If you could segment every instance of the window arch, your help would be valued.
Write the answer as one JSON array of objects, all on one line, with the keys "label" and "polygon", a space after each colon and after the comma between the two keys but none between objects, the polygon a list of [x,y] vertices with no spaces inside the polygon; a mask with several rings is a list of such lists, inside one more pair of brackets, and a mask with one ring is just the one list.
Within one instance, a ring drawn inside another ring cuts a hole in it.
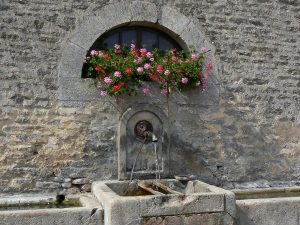
[{"label": "window arch", "polygon": [[[130,47],[130,44],[133,43],[139,48],[143,47],[150,51],[154,49],[158,49],[163,52],[169,49],[175,48],[179,50],[182,50],[181,46],[171,37],[167,34],[157,29],[148,27],[140,26],[127,26],[125,27],[120,27],[109,31],[100,36],[93,44],[88,51],[88,54],[92,50],[104,50],[113,48],[116,43],[121,45]],[[84,64],[82,70],[82,78],[87,78],[87,66],[88,65]]]}]

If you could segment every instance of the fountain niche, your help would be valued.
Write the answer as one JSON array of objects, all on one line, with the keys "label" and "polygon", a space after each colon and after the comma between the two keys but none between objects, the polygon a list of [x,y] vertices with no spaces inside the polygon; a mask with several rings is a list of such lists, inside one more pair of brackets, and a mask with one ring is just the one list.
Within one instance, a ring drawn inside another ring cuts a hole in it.
[{"label": "fountain niche", "polygon": [[157,107],[145,104],[141,104],[129,108],[124,112],[120,119],[118,153],[118,176],[119,180],[133,179],[146,179],[158,176],[162,177],[168,177],[169,171],[169,145],[170,141],[169,126],[167,118],[163,112]]},{"label": "fountain niche", "polygon": [[177,177],[177,179],[170,179],[169,172],[169,156],[172,151],[170,148],[170,130],[168,118],[160,108],[152,106],[148,104],[143,104],[133,107],[129,107],[120,118],[118,153],[118,181],[101,181],[92,183],[92,191],[104,208],[104,225],[154,225],[158,224],[173,225],[194,225],[198,224],[221,225],[232,225],[235,217],[235,197],[232,192],[195,180],[191,177]]}]

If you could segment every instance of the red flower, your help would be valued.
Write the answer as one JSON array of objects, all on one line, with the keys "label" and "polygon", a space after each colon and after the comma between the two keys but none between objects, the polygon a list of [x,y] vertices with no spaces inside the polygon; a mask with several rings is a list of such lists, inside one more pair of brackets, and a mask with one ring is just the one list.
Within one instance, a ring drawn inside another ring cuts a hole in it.
[{"label": "red flower", "polygon": [[178,58],[176,56],[172,56],[172,60],[173,62],[177,62]]},{"label": "red flower", "polygon": [[115,92],[118,92],[124,85],[125,87],[125,82],[119,82],[117,85],[113,86],[112,90]]},{"label": "red flower", "polygon": [[104,77],[106,74],[105,70],[100,66],[96,66],[95,69],[98,73],[99,72],[100,77]]},{"label": "red flower", "polygon": [[109,54],[105,53],[107,54],[103,54],[102,57],[102,58],[107,59],[111,58],[109,56]]},{"label": "red flower", "polygon": [[117,85],[113,86],[112,90],[115,92],[118,92],[119,91],[121,87]]},{"label": "red flower", "polygon": [[131,51],[130,50],[130,54],[132,54],[132,55],[137,57],[138,56],[138,52],[135,50]]},{"label": "red flower", "polygon": [[159,65],[156,66],[156,70],[158,73],[162,73],[164,69],[163,70],[163,66]]},{"label": "red flower", "polygon": [[159,81],[159,76],[156,74],[149,74],[150,79],[153,81]]},{"label": "red flower", "polygon": [[125,86],[125,82],[120,82],[119,81],[118,86],[122,87]]},{"label": "red flower", "polygon": [[125,68],[125,74],[127,75],[131,75],[132,73],[132,69],[130,68]]},{"label": "red flower", "polygon": [[202,77],[203,75],[202,71],[199,71],[198,76],[198,77]]},{"label": "red flower", "polygon": [[102,67],[101,66],[97,66],[96,65],[95,70],[98,71],[102,70]]},{"label": "red flower", "polygon": [[177,50],[178,49],[174,48],[170,50],[170,54],[174,55],[177,51]]}]

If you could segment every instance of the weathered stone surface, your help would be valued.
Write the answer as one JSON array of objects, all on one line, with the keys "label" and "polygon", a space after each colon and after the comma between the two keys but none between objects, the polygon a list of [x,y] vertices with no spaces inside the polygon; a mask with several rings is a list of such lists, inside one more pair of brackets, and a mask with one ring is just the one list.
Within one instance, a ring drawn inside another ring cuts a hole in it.
[{"label": "weathered stone surface", "polygon": [[[5,192],[48,191],[48,186],[37,182],[52,182],[54,177],[61,176],[67,179],[75,168],[81,168],[84,172],[81,178],[98,179],[110,179],[117,178],[117,140],[120,114],[135,102],[152,101],[151,99],[124,99],[120,102],[94,97],[97,91],[89,89],[85,81],[80,81],[82,62],[87,50],[97,36],[120,23],[126,24],[135,19],[155,21],[172,29],[174,33],[181,32],[182,39],[191,40],[186,43],[196,42],[197,48],[203,45],[210,48],[219,86],[215,93],[219,92],[217,101],[206,99],[205,93],[193,101],[184,102],[184,98],[177,98],[168,105],[166,100],[153,100],[168,116],[171,127],[170,166],[171,176],[177,174],[196,174],[198,178],[208,182],[231,187],[251,181],[257,181],[268,178],[268,182],[259,185],[295,185],[299,177],[300,166],[299,155],[300,137],[299,56],[296,50],[299,33],[299,7],[296,1],[246,1],[196,1],[170,0],[164,1],[148,0],[139,5],[138,1],[92,1],[46,1],[5,1],[1,4],[0,65],[0,191]],[[194,105],[202,98],[212,104]],[[138,15],[140,10],[147,10],[152,9],[144,15]],[[186,26],[187,21],[193,21],[195,28],[189,22]],[[180,16],[176,17],[176,11],[181,12]],[[198,35],[193,35],[192,31],[198,31]],[[276,184],[276,179],[283,183]],[[70,98],[67,93],[75,97]]]},{"label": "weathered stone surface", "polygon": [[37,182],[36,185],[37,188],[46,189],[56,189],[60,187],[59,183],[51,182]]},{"label": "weathered stone surface", "polygon": [[[89,196],[84,196],[80,198],[80,200],[84,207],[80,207],[57,209],[46,209],[24,210],[14,210],[4,211],[6,210],[0,212],[0,225],[16,224],[29,225],[35,224],[36,225],[52,225],[56,224],[75,225],[103,225],[103,209],[94,199]],[[27,197],[20,196],[16,198],[7,198],[5,204],[17,204],[21,201],[25,203],[32,203],[49,201],[49,197]],[[17,200],[15,203],[13,199]]]},{"label": "weathered stone surface", "polygon": [[[101,203],[105,210],[105,224],[115,225],[128,224],[136,225],[141,224],[161,224],[167,223],[181,224],[178,222],[185,222],[182,224],[192,224],[197,221],[199,222],[208,218],[208,224],[232,225],[235,217],[235,203],[234,194],[228,191],[197,181],[190,181],[188,184],[194,188],[189,194],[186,189],[190,189],[189,185],[186,186],[175,180],[167,180],[160,180],[167,185],[175,184],[181,186],[180,191],[175,194],[159,195],[140,195],[134,196],[138,188],[136,181],[110,181],[94,182],[92,185],[92,192]],[[205,217],[194,217],[193,219],[189,218],[200,213]],[[230,196],[233,196],[233,201],[228,201]],[[148,183],[151,187],[151,180],[148,180]],[[133,195],[127,195],[129,191]]]},{"label": "weathered stone surface", "polygon": [[81,191],[86,192],[90,192],[91,190],[91,184],[85,184],[81,186]]},{"label": "weathered stone surface", "polygon": [[264,199],[260,199],[238,200],[237,203],[237,225],[259,225],[263,224],[264,225],[283,224],[298,225],[300,221],[299,220],[299,216],[300,198],[297,197],[293,198],[286,198]]},{"label": "weathered stone surface", "polygon": [[70,188],[72,185],[72,183],[70,182],[65,182],[61,184],[62,188]]},{"label": "weathered stone surface", "polygon": [[82,184],[80,185],[86,184],[90,182],[90,180],[86,178],[81,178],[77,179],[74,179],[72,182],[72,184]]},{"label": "weathered stone surface", "polygon": [[181,215],[175,216],[153,217],[146,217],[142,219],[141,224],[142,225],[197,225],[195,224],[204,225],[233,225],[235,221],[231,218],[229,220],[225,213],[212,213],[208,214],[204,213],[205,214],[201,214]]}]

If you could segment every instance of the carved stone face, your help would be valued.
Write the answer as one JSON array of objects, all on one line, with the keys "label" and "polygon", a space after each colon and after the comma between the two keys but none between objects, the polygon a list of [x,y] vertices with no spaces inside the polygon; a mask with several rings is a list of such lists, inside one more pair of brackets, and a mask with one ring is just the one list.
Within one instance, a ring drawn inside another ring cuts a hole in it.
[{"label": "carved stone face", "polygon": [[136,136],[140,139],[145,139],[145,132],[153,132],[153,128],[151,123],[149,121],[143,120],[141,121],[139,121],[135,126],[135,127],[134,131]]}]

